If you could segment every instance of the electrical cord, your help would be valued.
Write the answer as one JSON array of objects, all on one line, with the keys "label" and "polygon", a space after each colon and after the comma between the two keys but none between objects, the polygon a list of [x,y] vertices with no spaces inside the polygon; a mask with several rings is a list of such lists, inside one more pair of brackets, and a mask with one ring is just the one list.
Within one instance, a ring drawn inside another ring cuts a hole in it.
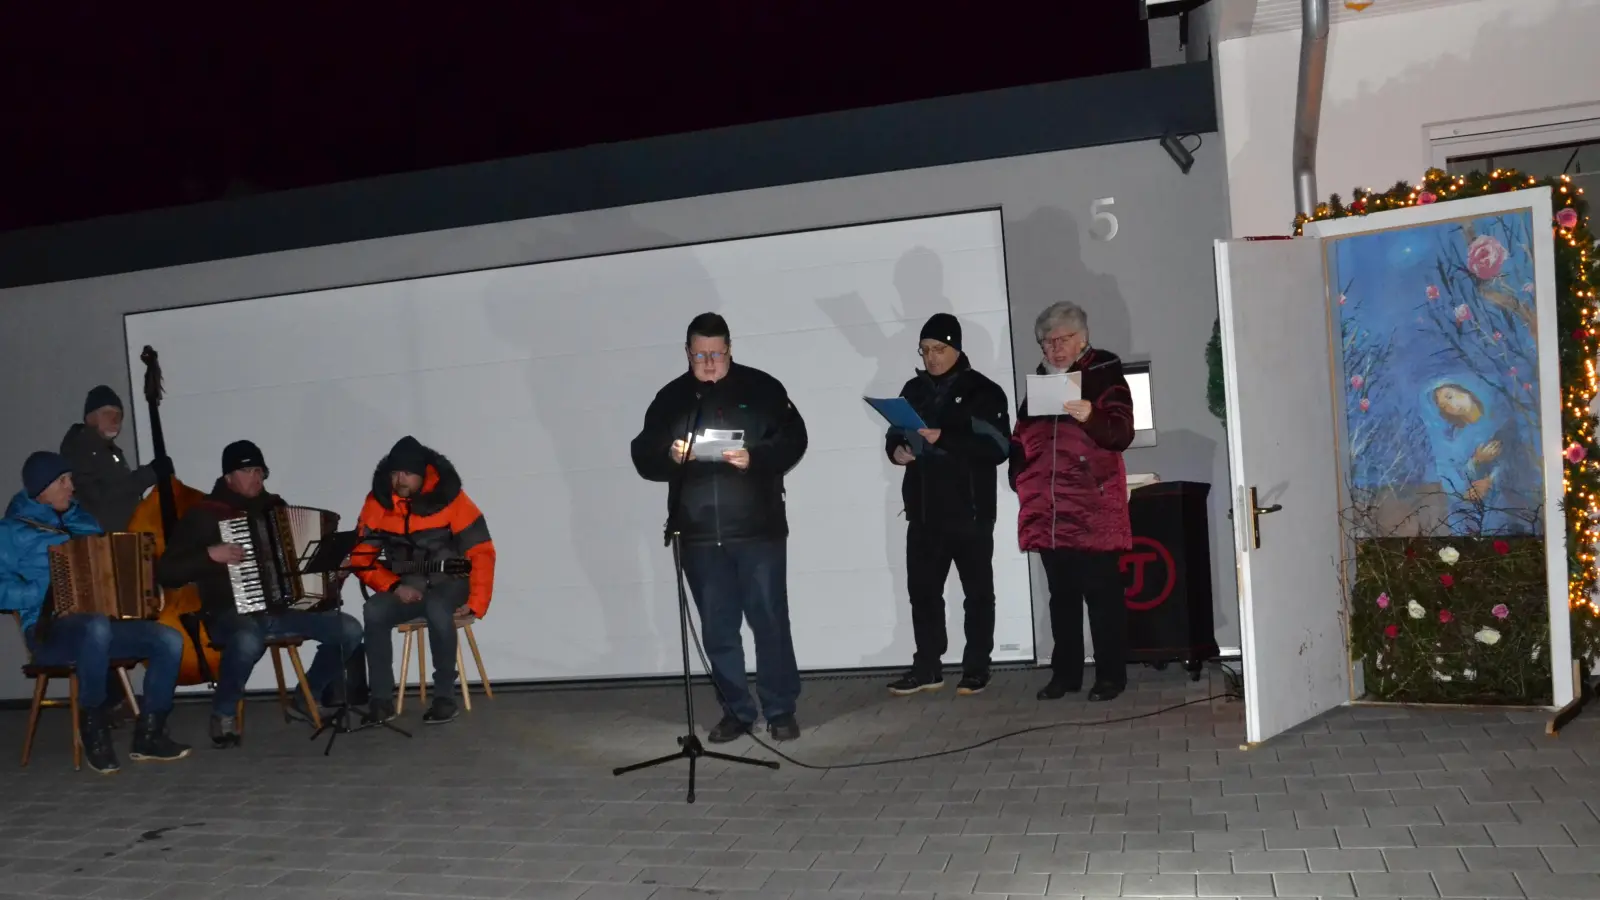
[{"label": "electrical cord", "polygon": [[[753,732],[747,735],[750,740],[770,753],[799,768],[820,771],[863,768],[914,762],[968,752],[1017,736],[1059,728],[1100,726],[1130,722],[1150,718],[1191,706],[1208,703],[1221,699],[1243,699],[1237,674],[1225,665],[1219,664],[1227,674],[1228,689],[1224,692],[1142,713],[1102,720],[1053,722],[1017,729],[965,746],[896,758],[827,765],[812,764],[796,759],[757,737]],[[688,616],[688,623],[703,670],[717,695],[722,709],[726,710],[730,705],[715,677],[711,675],[711,666],[696,626],[696,616]]]}]

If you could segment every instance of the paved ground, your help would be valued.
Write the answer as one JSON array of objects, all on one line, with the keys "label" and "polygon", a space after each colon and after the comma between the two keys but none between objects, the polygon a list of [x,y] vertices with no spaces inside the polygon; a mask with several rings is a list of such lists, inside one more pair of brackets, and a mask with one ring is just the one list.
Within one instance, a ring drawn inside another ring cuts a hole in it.
[{"label": "paved ground", "polygon": [[[1243,751],[1240,705],[1204,699],[1223,679],[1191,684],[1179,673],[1136,670],[1134,689],[1114,704],[1034,701],[1038,673],[1003,673],[981,697],[890,698],[878,678],[808,681],[801,708],[805,737],[784,749],[806,764],[841,764],[951,749],[1018,728],[1150,713],[1187,700],[1199,703],[1135,721],[1051,728],[917,763],[818,770],[786,763],[776,771],[707,763],[697,804],[684,804],[685,763],[614,779],[608,768],[674,750],[682,695],[670,688],[504,693],[452,725],[425,728],[408,708],[412,740],[379,731],[341,737],[328,758],[303,728],[276,722],[270,702],[254,704],[246,746],[228,753],[201,746],[190,760],[168,765],[128,763],[112,778],[70,771],[64,713],[48,712],[30,768],[0,765],[0,897],[235,898],[525,897],[558,900],[678,900],[1026,897],[1299,897],[1600,898],[1600,713],[1556,740],[1543,737],[1541,714],[1356,708],[1337,712],[1265,747]],[[204,708],[181,707],[175,731],[200,743]],[[19,748],[23,713],[0,713],[7,755]],[[766,750],[744,741],[741,752],[766,758]]]}]

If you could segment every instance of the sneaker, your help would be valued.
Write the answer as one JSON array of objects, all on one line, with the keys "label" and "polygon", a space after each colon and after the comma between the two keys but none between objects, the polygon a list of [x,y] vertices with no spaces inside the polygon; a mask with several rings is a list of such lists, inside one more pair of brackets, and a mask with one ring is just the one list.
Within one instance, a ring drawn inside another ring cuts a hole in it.
[{"label": "sneaker", "polygon": [[375,699],[370,703],[367,713],[363,716],[363,721],[370,724],[387,722],[396,717],[395,706],[391,701],[384,699]]},{"label": "sneaker", "polygon": [[914,671],[907,671],[904,675],[889,684],[888,688],[891,693],[898,696],[906,696],[925,691],[937,691],[943,688],[944,682],[942,675],[928,675],[920,674]]},{"label": "sneaker", "polygon": [[707,738],[711,743],[718,744],[728,743],[752,733],[753,729],[752,723],[746,722],[731,714],[726,714],[710,731]]},{"label": "sneaker", "polygon": [[119,771],[120,765],[115,754],[110,729],[110,724],[103,709],[80,709],[79,736],[85,761],[92,770],[102,774],[110,774]]},{"label": "sneaker", "polygon": [[242,742],[242,737],[237,730],[237,722],[234,716],[224,716],[213,713],[210,718],[209,729],[210,738],[215,748],[220,749],[228,749],[238,747]]},{"label": "sneaker", "polygon": [[440,724],[450,722],[457,718],[459,713],[456,703],[448,697],[436,695],[427,711],[423,714],[423,723],[428,724]]},{"label": "sneaker", "polygon": [[980,693],[985,690],[990,680],[990,674],[986,673],[965,673],[957,685],[957,695],[972,695]]},{"label": "sneaker", "polygon": [[137,717],[130,758],[137,761],[171,761],[181,759],[189,755],[191,748],[187,745],[172,740],[167,733],[167,713],[144,713]]},{"label": "sneaker", "polygon": [[768,720],[768,731],[771,738],[779,742],[790,741],[800,738],[800,729],[794,715],[784,715]]},{"label": "sneaker", "polygon": [[1038,700],[1058,700],[1067,694],[1079,692],[1082,688],[1081,682],[1077,683],[1072,683],[1062,678],[1053,677],[1047,685],[1039,690],[1036,696]]}]

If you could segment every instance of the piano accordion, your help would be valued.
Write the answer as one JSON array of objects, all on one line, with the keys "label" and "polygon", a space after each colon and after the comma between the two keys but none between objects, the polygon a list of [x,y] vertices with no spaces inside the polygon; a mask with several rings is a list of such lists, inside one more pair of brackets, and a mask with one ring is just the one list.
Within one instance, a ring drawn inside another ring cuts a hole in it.
[{"label": "piano accordion", "polygon": [[315,612],[338,607],[339,590],[334,573],[299,574],[310,544],[334,532],[340,519],[336,513],[312,507],[276,506],[263,512],[221,520],[219,526],[222,542],[242,546],[245,556],[241,562],[227,566],[236,611],[243,614],[294,610]]},{"label": "piano accordion", "polygon": [[147,619],[156,617],[162,609],[162,600],[154,577],[155,537],[147,533],[116,532],[108,534],[78,536],[49,548],[49,566],[51,577],[51,614],[56,617],[74,614],[93,614],[122,619]]}]

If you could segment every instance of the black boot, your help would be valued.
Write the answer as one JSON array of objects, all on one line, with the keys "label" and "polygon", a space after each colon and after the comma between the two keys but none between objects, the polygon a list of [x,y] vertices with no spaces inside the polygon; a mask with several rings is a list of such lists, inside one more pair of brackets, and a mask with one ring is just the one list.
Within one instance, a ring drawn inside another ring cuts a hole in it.
[{"label": "black boot", "polygon": [[213,713],[210,717],[209,733],[213,744],[217,749],[229,749],[240,746],[242,738],[237,729],[237,724],[234,716],[223,716]]},{"label": "black boot", "polygon": [[136,719],[135,732],[130,758],[137,761],[171,761],[186,757],[192,749],[187,745],[172,740],[166,730],[167,713],[143,713]]},{"label": "black boot", "polygon": [[80,738],[86,762],[91,769],[102,774],[110,774],[118,771],[120,766],[115,754],[108,719],[103,709],[82,709],[80,713]]}]

